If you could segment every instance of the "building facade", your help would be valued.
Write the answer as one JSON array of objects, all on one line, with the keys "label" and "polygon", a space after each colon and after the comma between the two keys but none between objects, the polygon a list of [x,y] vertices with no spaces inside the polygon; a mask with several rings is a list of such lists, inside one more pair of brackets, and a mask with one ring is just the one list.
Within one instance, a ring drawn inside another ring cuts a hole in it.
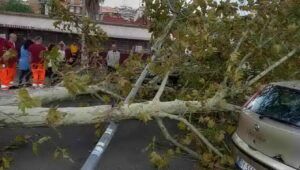
[{"label": "building facade", "polygon": [[[73,33],[61,31],[53,26],[54,20],[44,16],[28,14],[20,14],[4,13],[0,13],[0,34],[8,35],[10,33],[15,33],[19,36],[18,44],[22,43],[24,39],[28,38],[32,38],[36,36],[42,36],[44,40],[45,45],[52,43],[57,43],[63,40],[66,44],[70,44],[72,42],[80,42],[80,34],[75,31]],[[108,41],[100,45],[106,49],[108,49],[112,43],[116,43],[118,46],[121,53],[128,54],[131,50],[137,46],[143,48],[147,52],[149,52],[150,46],[149,42],[151,35],[146,27],[140,27],[129,25],[115,24],[99,23],[99,27],[101,27],[107,34],[109,38]]]}]

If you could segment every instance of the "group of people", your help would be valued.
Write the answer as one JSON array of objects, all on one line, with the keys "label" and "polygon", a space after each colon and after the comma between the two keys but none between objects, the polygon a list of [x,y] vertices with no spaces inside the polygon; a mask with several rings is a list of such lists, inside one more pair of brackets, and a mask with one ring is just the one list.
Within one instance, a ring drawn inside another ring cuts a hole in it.
[{"label": "group of people", "polygon": [[[67,64],[72,64],[76,62],[76,58],[78,58],[79,48],[75,43],[71,44],[67,51],[65,45],[62,41],[57,45],[51,44],[47,47],[44,46],[42,37],[38,36],[32,39],[28,39],[24,42],[19,50],[17,50],[16,45],[17,39],[17,35],[11,32],[8,39],[2,38],[0,36],[0,76],[1,90],[9,90],[12,86],[17,83],[17,86],[24,85],[29,85],[30,78],[33,78],[31,83],[33,87],[44,87],[46,74],[47,72],[51,77],[52,71],[52,66],[50,61],[46,63],[45,52],[50,51],[56,46],[60,55],[60,60],[69,63]],[[17,74],[17,67],[19,71],[19,74]],[[16,83],[14,81],[18,75]],[[66,59],[66,55],[70,56]]]},{"label": "group of people", "polygon": [[[36,87],[43,88],[45,83],[46,76],[50,77],[54,75],[52,69],[52,62],[49,62],[44,52],[50,52],[55,46],[59,53],[59,62],[64,63],[69,65],[73,65],[77,63],[80,55],[80,46],[75,43],[70,44],[67,48],[63,41],[56,45],[55,44],[51,44],[47,47],[43,45],[43,41],[42,37],[38,36],[32,39],[25,40],[21,47],[17,49],[16,45],[17,39],[17,34],[11,33],[7,39],[0,37],[0,76],[1,90],[8,90],[12,87],[18,86],[26,86],[31,85],[36,88]],[[113,43],[110,50],[107,53],[105,60],[105,64],[109,72],[115,71],[117,66],[120,62],[120,54],[115,43]],[[30,83],[30,78],[32,80]]]}]

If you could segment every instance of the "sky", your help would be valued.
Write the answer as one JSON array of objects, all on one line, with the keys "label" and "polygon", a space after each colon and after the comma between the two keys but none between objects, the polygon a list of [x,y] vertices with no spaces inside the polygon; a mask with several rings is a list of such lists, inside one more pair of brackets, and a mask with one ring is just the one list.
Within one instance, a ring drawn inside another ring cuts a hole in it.
[{"label": "sky", "polygon": [[141,0],[105,0],[104,5],[105,6],[109,6],[113,7],[125,5],[125,6],[129,6],[134,8],[138,8],[139,7],[141,2],[143,1]]}]

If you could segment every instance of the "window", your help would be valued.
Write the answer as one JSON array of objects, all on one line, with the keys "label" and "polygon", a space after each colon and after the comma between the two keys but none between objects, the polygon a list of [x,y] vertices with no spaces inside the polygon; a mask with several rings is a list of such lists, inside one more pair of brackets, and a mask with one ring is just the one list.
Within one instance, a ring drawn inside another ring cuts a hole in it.
[{"label": "window", "polygon": [[79,14],[81,13],[81,7],[77,6],[76,9],[76,13]]},{"label": "window", "polygon": [[272,119],[297,126],[300,126],[300,91],[298,90],[288,88],[279,86],[269,86],[264,89],[253,99],[246,105],[246,109],[247,109],[256,113],[262,116],[265,116]]},{"label": "window", "polygon": [[74,12],[74,7],[72,5],[70,8],[70,12],[74,13],[72,12]]},{"label": "window", "polygon": [[96,20],[99,21],[100,19],[100,15],[98,13],[96,16]]}]

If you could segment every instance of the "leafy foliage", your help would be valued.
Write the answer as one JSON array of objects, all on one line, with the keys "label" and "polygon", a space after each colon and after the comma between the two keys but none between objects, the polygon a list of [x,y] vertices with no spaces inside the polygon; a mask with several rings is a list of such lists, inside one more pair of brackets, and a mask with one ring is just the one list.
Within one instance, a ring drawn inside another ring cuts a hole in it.
[{"label": "leafy foliage", "polygon": [[32,143],[32,152],[35,153],[33,154],[37,156],[38,154],[38,150],[39,146],[49,141],[50,139],[51,141],[51,137],[47,136],[43,136],[45,137],[42,137],[36,141]]},{"label": "leafy foliage", "polygon": [[2,170],[9,169],[11,165],[12,160],[13,161],[12,157],[4,155],[2,157],[0,154],[0,170]]},{"label": "leafy foliage", "polygon": [[13,49],[10,49],[6,51],[5,52],[2,57],[5,62],[6,60],[6,62],[10,60],[11,59],[13,59],[17,57],[17,51]]},{"label": "leafy foliage", "polygon": [[168,157],[164,155],[161,155],[154,151],[152,152],[151,152],[149,156],[150,160],[150,161],[156,168],[160,170],[160,169],[164,169],[164,168],[168,167],[169,163]]},{"label": "leafy foliage", "polygon": [[60,124],[62,120],[65,115],[65,114],[61,112],[56,108],[50,108],[48,112],[46,120],[48,125],[54,127],[55,127]]},{"label": "leafy foliage", "polygon": [[74,162],[70,155],[70,154],[66,148],[62,148],[58,147],[54,152],[54,156],[53,154],[54,159],[58,159],[60,157],[64,159],[66,159],[73,163]]},{"label": "leafy foliage", "polygon": [[[299,61],[299,54],[300,18],[299,11],[300,3],[294,0],[282,1],[249,1],[245,3],[226,1],[209,1],[199,0],[186,2],[182,0],[176,1],[169,0],[159,1],[146,0],[146,13],[151,21],[150,30],[152,34],[153,41],[159,39],[166,24],[176,14],[177,19],[171,30],[170,36],[163,45],[157,60],[151,64],[150,71],[156,75],[162,75],[168,70],[178,77],[176,85],[172,86],[175,90],[173,99],[204,101],[213,97],[222,89],[226,89],[220,101],[241,105],[245,100],[259,85],[274,81],[300,79],[297,65]],[[184,126],[179,125],[180,129],[185,132],[179,141],[183,144],[195,149],[202,154],[201,165],[209,169],[230,168],[234,161],[229,157],[230,153],[226,143],[226,138],[234,132],[238,116],[231,113],[203,113],[198,115],[185,113],[184,116],[194,125],[215,145],[226,155],[221,160],[207,151],[194,135],[189,133]],[[256,84],[252,88],[247,85],[249,81],[274,63],[296,48],[297,54],[265,76]],[[191,53],[186,53],[187,49]]]},{"label": "leafy foliage", "polygon": [[49,51],[44,52],[44,54],[46,61],[45,59],[45,64],[48,65],[48,63],[51,63],[51,66],[54,72],[57,72],[59,69],[59,65],[60,67],[63,61],[62,60],[61,53],[60,55],[58,47],[54,47]]},{"label": "leafy foliage", "polygon": [[138,119],[144,122],[145,123],[146,123],[151,120],[152,120],[152,116],[151,118],[150,114],[146,113],[142,113],[144,112],[138,114]]},{"label": "leafy foliage", "polygon": [[91,80],[90,76],[88,74],[82,75],[77,75],[73,72],[68,72],[70,73],[65,74],[63,78],[63,83],[64,87],[68,89],[69,93],[74,96],[79,93],[84,92],[85,92],[87,87]]},{"label": "leafy foliage", "polygon": [[41,101],[37,99],[33,98],[30,96],[28,91],[24,88],[23,88],[19,90],[18,89],[19,105],[20,106],[18,106],[21,111],[25,114],[26,109],[31,108],[37,107],[41,106]]},{"label": "leafy foliage", "polygon": [[50,17],[51,17],[57,20],[54,24],[55,27],[64,31],[69,31],[75,33],[79,33],[83,34],[85,38],[84,42],[80,42],[87,47],[87,48],[83,50],[88,50],[88,52],[99,51],[102,43],[107,39],[106,33],[99,27],[98,23],[94,22],[91,18],[83,16],[84,17],[80,17],[72,13],[70,13],[68,9],[58,0],[52,0],[49,2],[50,8],[51,6]]},{"label": "leafy foliage", "polygon": [[15,150],[20,148],[26,145],[27,143],[28,145],[28,139],[24,136],[17,135],[13,141],[12,140],[11,144],[3,148],[3,150],[8,151]]},{"label": "leafy foliage", "polygon": [[22,0],[8,0],[5,4],[0,6],[0,10],[12,12],[27,13],[33,13],[33,12],[30,6],[25,4],[24,3]]}]

